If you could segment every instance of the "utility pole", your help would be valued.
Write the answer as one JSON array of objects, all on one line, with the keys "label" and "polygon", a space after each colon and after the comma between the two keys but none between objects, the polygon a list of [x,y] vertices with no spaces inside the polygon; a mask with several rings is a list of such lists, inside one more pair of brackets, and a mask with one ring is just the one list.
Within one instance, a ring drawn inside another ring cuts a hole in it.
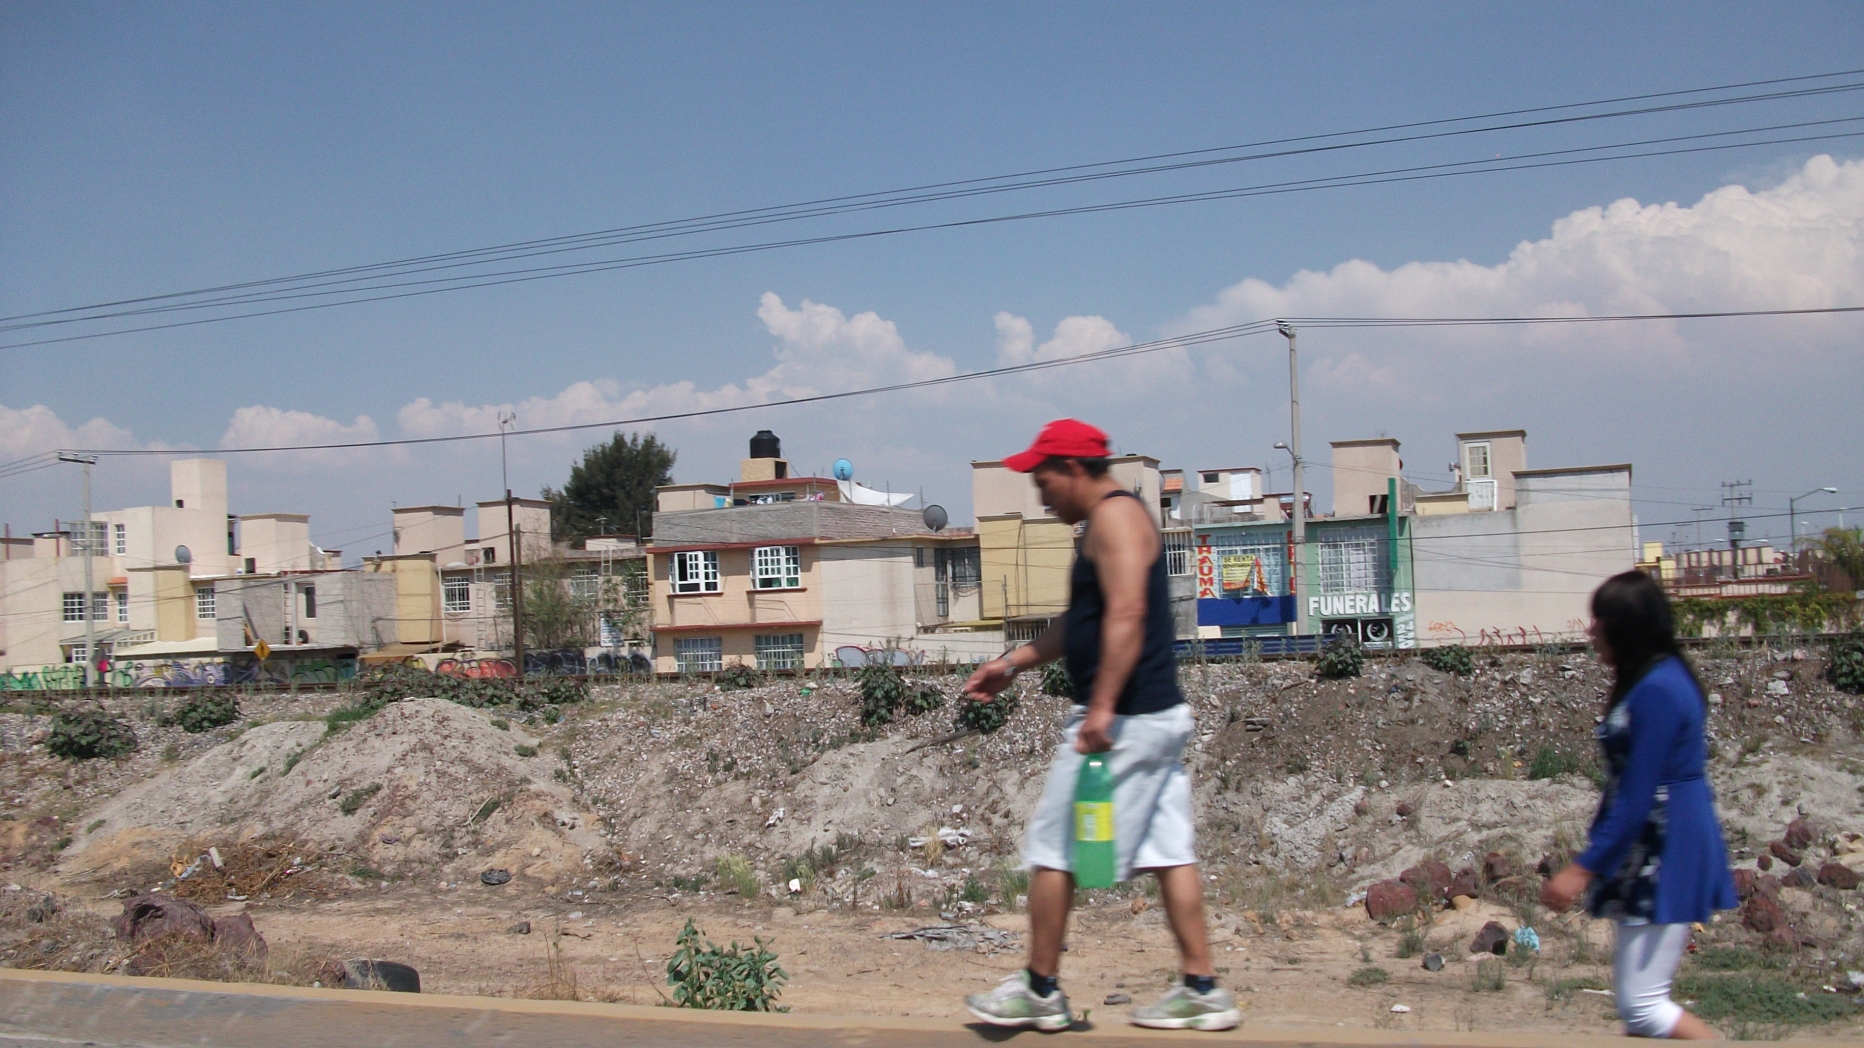
[{"label": "utility pole", "polygon": [[1296,332],[1291,324],[1277,321],[1278,330],[1288,341],[1289,357],[1291,434],[1290,451],[1293,461],[1292,535],[1293,555],[1290,571],[1290,592],[1295,601],[1295,633],[1301,635],[1306,620],[1305,601],[1305,539],[1304,462],[1302,456],[1298,380],[1298,362]]},{"label": "utility pole", "polygon": [[1796,503],[1800,500],[1820,493],[1835,494],[1839,490],[1831,486],[1823,486],[1798,496],[1789,499],[1789,553],[1796,554],[1799,539],[1796,527]]},{"label": "utility pole", "polygon": [[512,611],[514,658],[518,675],[524,675],[524,645],[522,629],[522,566],[521,535],[516,527],[512,493],[509,484],[506,438],[509,427],[516,421],[515,412],[501,412],[498,417],[501,442],[501,475],[507,514],[507,535],[509,547],[509,559],[508,570],[510,574],[509,598]]},{"label": "utility pole", "polygon": [[86,643],[83,681],[86,688],[93,687],[93,670],[98,660],[95,625],[97,609],[94,592],[92,555],[95,542],[95,527],[92,521],[91,490],[91,467],[97,460],[96,456],[79,455],[60,452],[57,460],[64,462],[81,463],[83,467],[84,550],[84,596],[83,601]]}]

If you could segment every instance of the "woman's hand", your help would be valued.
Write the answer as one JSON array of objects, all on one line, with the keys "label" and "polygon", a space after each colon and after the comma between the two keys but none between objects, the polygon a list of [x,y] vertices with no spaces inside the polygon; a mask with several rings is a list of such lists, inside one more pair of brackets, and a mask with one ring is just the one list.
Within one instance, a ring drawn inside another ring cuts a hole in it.
[{"label": "woman's hand", "polygon": [[1563,911],[1571,907],[1593,879],[1593,873],[1577,864],[1569,864],[1545,882],[1540,894],[1541,903],[1556,912]]},{"label": "woman's hand", "polygon": [[1007,658],[998,658],[982,664],[967,680],[961,692],[965,698],[978,702],[990,701],[1010,684],[1017,671]]}]

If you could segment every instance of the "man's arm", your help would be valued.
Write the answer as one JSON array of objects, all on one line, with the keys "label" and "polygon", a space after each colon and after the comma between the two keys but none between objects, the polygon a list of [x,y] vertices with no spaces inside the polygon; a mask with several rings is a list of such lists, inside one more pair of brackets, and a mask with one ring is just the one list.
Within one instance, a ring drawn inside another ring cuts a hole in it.
[{"label": "man's arm", "polygon": [[1092,558],[1105,604],[1102,618],[1100,659],[1086,716],[1077,735],[1076,749],[1086,754],[1110,749],[1114,709],[1133,672],[1143,650],[1149,575],[1161,543],[1144,509],[1139,501],[1115,497],[1097,505],[1083,554]]},{"label": "man's arm", "polygon": [[988,701],[1007,686],[1018,672],[1051,662],[1061,657],[1063,640],[1063,622],[1056,619],[1035,641],[1017,648],[998,658],[982,664],[970,677],[962,690],[963,695],[975,701]]}]

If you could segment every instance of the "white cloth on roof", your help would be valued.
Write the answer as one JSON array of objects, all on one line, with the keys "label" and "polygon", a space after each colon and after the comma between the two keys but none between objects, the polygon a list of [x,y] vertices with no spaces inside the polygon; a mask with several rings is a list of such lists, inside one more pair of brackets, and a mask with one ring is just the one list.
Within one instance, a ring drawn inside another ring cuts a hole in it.
[{"label": "white cloth on roof", "polygon": [[838,480],[838,484],[843,500],[857,505],[890,506],[901,506],[916,497],[913,493],[889,493],[866,487],[850,480]]}]

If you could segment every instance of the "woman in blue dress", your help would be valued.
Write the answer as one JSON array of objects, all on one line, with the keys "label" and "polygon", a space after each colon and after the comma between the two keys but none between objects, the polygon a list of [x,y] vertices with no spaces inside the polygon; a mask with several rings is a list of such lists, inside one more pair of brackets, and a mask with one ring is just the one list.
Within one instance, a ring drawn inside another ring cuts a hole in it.
[{"label": "woman in blue dress", "polygon": [[1630,1036],[1713,1039],[1712,1029],[1669,999],[1674,973],[1688,945],[1692,922],[1706,922],[1714,911],[1738,904],[1711,791],[1706,779],[1705,699],[1702,688],[1676,642],[1672,611],[1663,590],[1648,576],[1635,570],[1608,579],[1592,596],[1589,634],[1600,662],[1613,670],[1614,682],[1603,718],[1595,732],[1602,750],[1605,781],[1587,849],[1543,886],[1542,902],[1556,911],[1570,907],[1583,892],[1590,915],[1615,921],[1614,993],[1617,1010]]}]

